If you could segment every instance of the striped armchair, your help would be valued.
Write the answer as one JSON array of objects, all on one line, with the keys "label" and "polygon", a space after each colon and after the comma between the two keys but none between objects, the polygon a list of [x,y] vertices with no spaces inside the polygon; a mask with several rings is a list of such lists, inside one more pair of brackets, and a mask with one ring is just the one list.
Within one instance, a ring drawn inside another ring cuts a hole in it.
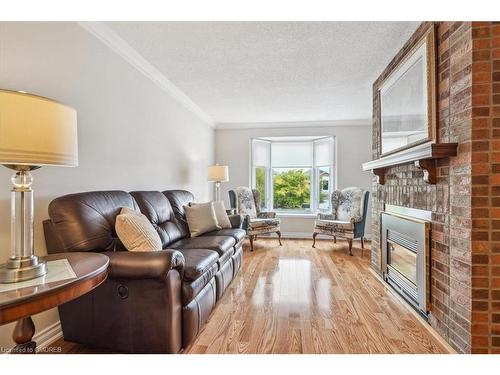
[{"label": "striped armchair", "polygon": [[280,221],[275,212],[265,212],[260,210],[261,205],[260,200],[260,194],[258,190],[245,187],[238,187],[234,190],[230,190],[229,193],[231,208],[236,209],[236,213],[244,216],[243,230],[245,229],[250,240],[251,250],[253,252],[253,242],[258,235],[273,233],[277,233],[280,246],[282,245],[281,240]]},{"label": "striped armchair", "polygon": [[334,191],[331,196],[331,205],[332,211],[329,215],[320,213],[315,221],[313,237],[313,249],[315,246],[315,242],[317,234],[325,234],[334,237],[334,244],[337,237],[343,238],[347,240],[349,244],[349,253],[352,257],[352,240],[360,237],[362,250],[364,249],[364,234],[368,203],[369,192],[357,187],[349,187],[340,191],[338,190]]}]

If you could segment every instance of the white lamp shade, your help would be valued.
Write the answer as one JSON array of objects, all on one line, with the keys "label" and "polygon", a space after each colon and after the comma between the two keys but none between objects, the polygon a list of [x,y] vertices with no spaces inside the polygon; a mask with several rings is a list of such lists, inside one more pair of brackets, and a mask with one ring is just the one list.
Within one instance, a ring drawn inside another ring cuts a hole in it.
[{"label": "white lamp shade", "polygon": [[213,165],[208,167],[208,181],[218,182],[222,182],[229,181],[228,166],[218,165]]},{"label": "white lamp shade", "polygon": [[12,91],[0,90],[0,164],[9,165],[23,165],[40,166],[44,165],[63,166],[78,166],[77,126],[77,115],[75,110],[67,106],[52,100],[38,96]]}]

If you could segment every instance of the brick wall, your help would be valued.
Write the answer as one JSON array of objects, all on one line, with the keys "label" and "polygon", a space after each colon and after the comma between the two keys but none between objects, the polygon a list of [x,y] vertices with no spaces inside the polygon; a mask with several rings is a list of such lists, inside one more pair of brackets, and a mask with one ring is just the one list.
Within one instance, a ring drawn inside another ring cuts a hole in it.
[{"label": "brick wall", "polygon": [[[372,266],[376,271],[380,271],[380,215],[386,203],[432,211],[431,280],[431,304],[430,323],[458,352],[471,352],[471,285],[472,263],[471,240],[471,150],[472,92],[472,24],[467,22],[443,22],[436,25],[437,34],[438,138],[440,142],[455,142],[459,144],[457,157],[438,161],[437,185],[426,184],[423,180],[423,172],[410,164],[387,169],[385,186],[379,185],[374,177],[372,188]],[[379,157],[379,141],[380,125],[378,121],[378,100],[375,88],[378,82],[388,75],[392,67],[400,62],[403,55],[432,25],[424,22],[392,61],[374,85],[373,130],[373,158]]]},{"label": "brick wall", "polygon": [[472,241],[472,353],[500,353],[500,24],[491,22],[473,22],[472,27],[472,41],[473,51],[472,76]]}]

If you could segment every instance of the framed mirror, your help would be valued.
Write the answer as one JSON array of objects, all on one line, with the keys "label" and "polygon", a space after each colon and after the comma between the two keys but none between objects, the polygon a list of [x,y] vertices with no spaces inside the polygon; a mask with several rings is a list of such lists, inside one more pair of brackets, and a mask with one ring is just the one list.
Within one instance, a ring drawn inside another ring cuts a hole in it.
[{"label": "framed mirror", "polygon": [[394,66],[386,77],[380,83],[378,87],[379,105],[378,111],[380,128],[379,156],[383,156],[397,152],[428,141],[437,141],[436,136],[436,73],[435,28],[432,23],[422,37],[415,42],[414,46],[403,55],[399,63]]}]

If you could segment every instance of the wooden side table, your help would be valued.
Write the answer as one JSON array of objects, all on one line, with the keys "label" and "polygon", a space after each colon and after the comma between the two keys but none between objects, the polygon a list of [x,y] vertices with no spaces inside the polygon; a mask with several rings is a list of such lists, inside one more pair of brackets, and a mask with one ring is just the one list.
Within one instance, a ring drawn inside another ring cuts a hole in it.
[{"label": "wooden side table", "polygon": [[[37,345],[32,339],[35,332],[35,326],[30,316],[53,308],[77,298],[89,292],[106,280],[109,261],[107,256],[95,253],[60,253],[40,258],[47,262],[64,259],[68,261],[76,276],[69,279],[43,283],[36,285],[0,292],[0,325],[17,321],[13,334],[13,338],[17,345],[10,353],[34,353]],[[52,272],[49,265],[48,273]]]}]

